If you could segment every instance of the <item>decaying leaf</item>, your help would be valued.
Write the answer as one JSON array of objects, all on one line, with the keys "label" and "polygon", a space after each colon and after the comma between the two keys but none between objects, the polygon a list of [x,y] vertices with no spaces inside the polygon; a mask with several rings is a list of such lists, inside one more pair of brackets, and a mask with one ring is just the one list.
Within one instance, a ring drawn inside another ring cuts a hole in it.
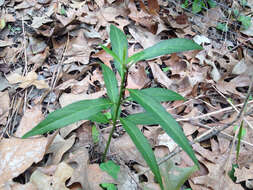
[{"label": "decaying leaf", "polygon": [[[38,163],[44,156],[46,148],[48,142],[47,138],[43,137],[31,139],[23,139],[12,137],[7,139],[5,138],[1,140],[0,145],[0,161],[1,159],[0,166],[1,170],[0,171],[0,187],[15,177],[16,177],[22,173],[34,163]],[[32,109],[27,111],[24,115],[18,128],[18,130],[15,135],[18,137],[20,137],[24,134],[31,129],[42,120],[43,116],[41,111],[40,106],[36,106]]]},{"label": "decaying leaf", "polygon": [[42,190],[69,190],[69,188],[67,188],[65,184],[68,179],[73,175],[73,170],[74,169],[64,162],[61,162],[56,168],[55,172],[53,174],[49,175],[46,174],[41,171],[40,168],[39,168],[32,173],[30,181],[39,189]]},{"label": "decaying leaf", "polygon": [[10,84],[15,84],[20,83],[19,86],[21,88],[26,88],[32,85],[34,85],[39,89],[48,89],[49,87],[45,80],[38,80],[38,76],[34,71],[30,71],[26,76],[21,76],[20,74],[14,73],[7,75],[6,77]]}]

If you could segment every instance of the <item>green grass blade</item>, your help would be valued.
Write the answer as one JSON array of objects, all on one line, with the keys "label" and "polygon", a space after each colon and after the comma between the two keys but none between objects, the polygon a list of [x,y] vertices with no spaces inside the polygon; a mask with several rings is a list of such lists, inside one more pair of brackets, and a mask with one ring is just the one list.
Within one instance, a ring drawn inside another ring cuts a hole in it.
[{"label": "green grass blade", "polygon": [[109,67],[104,64],[101,64],[103,76],[107,91],[107,94],[111,101],[116,104],[118,100],[119,94],[118,88],[118,84],[115,74]]},{"label": "green grass blade", "polygon": [[162,190],[163,189],[164,189],[160,172],[155,156],[149,143],[147,140],[136,125],[130,120],[126,118],[120,118],[121,123],[122,123],[124,128],[134,143],[138,150],[141,154],[144,159],[150,168],[159,184]]},{"label": "green grass blade", "polygon": [[135,125],[155,125],[159,124],[159,122],[153,115],[148,112],[141,112],[143,113],[138,113],[129,115],[127,118],[132,121]]},{"label": "green grass blade", "polygon": [[236,160],[238,161],[240,149],[241,140],[243,135],[242,136],[243,132],[243,121],[241,121],[241,123],[238,134],[238,140],[236,148]]},{"label": "green grass blade", "polygon": [[188,39],[180,38],[174,38],[176,39],[171,39],[162,41],[156,44],[155,45],[133,55],[128,59],[128,63],[133,62],[137,62],[141,60],[145,60],[152,59],[156,57],[161,56],[168,54],[186,51],[191,50],[202,50],[203,48],[199,45],[197,44],[193,41]]},{"label": "green grass blade", "polygon": [[102,110],[110,108],[112,106],[112,102],[110,100],[103,98],[100,98],[92,100],[87,100],[79,101],[64,107],[64,108],[55,111],[49,114],[48,117],[41,122],[34,128],[30,131],[25,134],[22,138],[25,138],[36,135],[43,134],[50,131],[66,126],[80,120],[84,120],[88,119]]},{"label": "green grass blade", "polygon": [[127,57],[127,52],[123,52],[128,50],[128,43],[125,34],[119,29],[115,26],[114,25],[110,25],[110,38],[112,49],[112,51],[116,54],[120,61],[114,60],[115,67],[116,67],[122,77],[123,73],[123,66],[124,65],[120,64],[124,62],[123,58],[125,53]]},{"label": "green grass blade", "polygon": [[141,90],[141,91],[150,96],[154,98],[160,102],[167,101],[184,100],[186,99],[179,94],[171,90],[162,88],[148,88],[146,89]]},{"label": "green grass blade", "polygon": [[160,103],[153,98],[144,93],[139,90],[137,90],[129,89],[130,93],[130,96],[141,105],[143,106],[145,110],[151,114],[158,120],[160,125],[171,138],[187,153],[196,165],[199,165],[194,153],[189,143],[180,126],[176,121],[164,108]]}]

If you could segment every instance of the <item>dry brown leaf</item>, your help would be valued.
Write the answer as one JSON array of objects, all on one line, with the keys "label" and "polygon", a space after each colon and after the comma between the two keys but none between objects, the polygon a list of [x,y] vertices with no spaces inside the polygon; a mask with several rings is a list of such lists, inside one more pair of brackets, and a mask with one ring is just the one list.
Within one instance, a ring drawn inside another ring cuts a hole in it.
[{"label": "dry brown leaf", "polygon": [[19,86],[21,88],[26,88],[32,85],[34,85],[39,89],[48,89],[49,87],[47,83],[43,80],[38,80],[38,76],[34,71],[30,71],[26,76],[21,76],[20,74],[14,73],[7,75],[6,77],[9,82],[9,83],[14,84],[20,83]]},{"label": "dry brown leaf", "polygon": [[36,186],[30,182],[25,184],[15,183],[12,182],[10,186],[9,184],[8,188],[7,186],[1,189],[0,187],[0,189],[3,190],[11,189],[12,190],[38,190]]},{"label": "dry brown leaf", "polygon": [[89,62],[90,53],[92,52],[92,49],[89,47],[87,39],[84,37],[83,30],[80,30],[77,37],[70,40],[70,41],[66,50],[65,55],[68,58],[63,62],[66,63],[79,62],[83,64],[88,64]]},{"label": "dry brown leaf", "polygon": [[36,184],[37,189],[42,190],[69,190],[69,188],[67,188],[65,184],[67,180],[68,179],[73,175],[74,169],[64,162],[62,162],[57,166],[56,170],[53,175],[50,175],[50,176],[43,173],[39,167],[36,171],[35,170],[31,176],[30,180],[35,186]]},{"label": "dry brown leaf", "polygon": [[208,168],[209,174],[205,176],[201,176],[192,178],[193,183],[196,184],[200,184],[206,187],[213,188],[211,189],[218,190],[243,190],[242,186],[239,184],[235,184],[225,172],[224,169],[224,165],[222,165],[222,163],[217,164],[213,164],[209,162],[204,162],[204,165]]},{"label": "dry brown leaf", "polygon": [[154,78],[155,81],[163,85],[167,88],[170,89],[170,87],[173,82],[172,80],[168,78],[166,74],[160,69],[159,65],[154,62],[150,62],[149,64],[151,68]]},{"label": "dry brown leaf", "polygon": [[5,125],[6,123],[9,112],[10,100],[8,91],[3,91],[5,92],[0,92],[0,119],[1,117],[0,122],[0,124]]},{"label": "dry brown leaf", "polygon": [[145,71],[145,67],[141,64],[136,64],[135,67],[131,67],[128,74],[127,85],[127,87],[125,88],[134,89],[140,89],[144,87],[150,81]]},{"label": "dry brown leaf", "polygon": [[88,150],[84,149],[79,149],[78,151],[74,152],[69,155],[68,163],[70,164],[72,163],[76,165],[76,169],[74,171],[73,175],[70,180],[68,184],[72,184],[76,182],[78,182],[82,184],[83,189],[88,190],[100,190],[101,188],[98,184],[105,183],[115,183],[111,176],[101,170],[98,164],[94,164],[90,165],[88,163],[89,157]]},{"label": "dry brown leaf", "polygon": [[14,43],[13,42],[4,40],[0,40],[0,48],[8,46],[10,46]]},{"label": "dry brown leaf", "polygon": [[141,8],[139,12],[138,10],[134,1],[135,0],[130,0],[130,2],[128,4],[128,8],[130,12],[130,15],[129,13],[128,17],[136,22],[141,25],[148,28],[151,32],[154,27],[155,27],[156,23],[154,20],[154,16],[149,14],[146,8],[146,7],[142,1],[142,0],[139,1],[140,5],[141,3]]},{"label": "dry brown leaf", "polygon": [[153,34],[142,27],[140,26],[129,26],[128,28],[130,33],[136,41],[140,43],[140,44],[144,49],[150,47],[155,44],[159,42],[160,42],[160,38],[156,35]]},{"label": "dry brown leaf", "polygon": [[236,168],[235,167],[235,171],[234,175],[236,178],[236,183],[240,183],[240,182],[249,180],[250,178],[252,181],[253,177],[253,165],[251,162],[251,166],[250,164],[249,168],[247,168],[243,167],[242,169]]},{"label": "dry brown leaf", "polygon": [[75,141],[76,136],[74,135],[73,135],[69,138],[65,140],[58,134],[54,139],[52,143],[47,151],[47,153],[52,153],[52,160],[49,161],[53,163],[49,163],[52,164],[56,164],[60,163],[61,160],[64,153],[70,149],[73,145]]},{"label": "dry brown leaf", "polygon": [[134,144],[129,136],[130,135],[125,134],[119,138],[113,139],[112,142],[112,148],[113,152],[116,152],[119,157],[125,161],[127,163],[131,160],[138,162],[139,164],[146,165],[146,163],[143,159],[141,155]]},{"label": "dry brown leaf", "polygon": [[[43,157],[45,153],[47,144],[48,142],[47,138],[43,137],[31,139],[21,139],[12,137],[8,139],[3,139],[0,143],[0,161],[1,159],[0,166],[1,170],[0,171],[0,187],[6,183],[13,178],[16,177],[22,173],[34,163],[38,163]],[[41,111],[40,106],[34,106],[31,110],[27,110],[24,115],[19,126],[15,136],[20,137],[25,133],[33,128],[37,124],[41,121],[42,117],[43,117]]]}]

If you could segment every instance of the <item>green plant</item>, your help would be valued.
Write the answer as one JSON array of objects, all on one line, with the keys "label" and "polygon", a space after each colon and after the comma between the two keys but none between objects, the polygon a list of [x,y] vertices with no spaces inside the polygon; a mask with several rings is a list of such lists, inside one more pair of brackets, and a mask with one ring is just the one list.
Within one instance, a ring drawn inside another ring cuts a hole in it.
[{"label": "green plant", "polygon": [[146,111],[146,112],[131,115],[127,117],[120,117],[121,105],[125,99],[124,94],[127,89],[125,87],[129,68],[138,61],[150,59],[167,54],[191,50],[202,50],[202,47],[191,40],[178,38],[162,41],[155,45],[140,52],[128,57],[128,43],[125,34],[112,24],[110,27],[110,37],[112,50],[102,45],[102,48],[114,58],[114,64],[120,75],[121,81],[119,89],[115,73],[107,66],[101,63],[101,66],[107,92],[108,98],[100,98],[92,100],[85,100],[77,102],[55,111],[49,114],[46,119],[41,122],[34,128],[23,136],[22,138],[26,138],[32,136],[42,134],[63,127],[80,120],[89,120],[100,123],[107,123],[110,121],[101,111],[110,109],[111,115],[112,130],[111,130],[102,160],[105,161],[106,155],[108,151],[113,132],[115,131],[117,121],[119,120],[128,134],[147,163],[154,175],[161,188],[164,189],[160,171],[155,157],[151,147],[147,140],[136,125],[141,124],[159,124],[165,131],[190,157],[197,166],[198,162],[192,149],[180,126],[175,120],[160,103],[163,101],[184,100],[184,98],[173,91],[159,88],[152,88],[140,90],[128,89],[131,99],[139,103]]},{"label": "green plant", "polygon": [[[214,8],[216,6],[216,2],[212,0],[206,0],[208,1],[202,0],[193,0],[192,5],[192,13],[196,14],[197,13],[201,12],[203,8],[209,8],[207,7]],[[183,4],[182,5],[181,4],[182,8],[186,8],[190,5],[189,0],[185,0]]]}]

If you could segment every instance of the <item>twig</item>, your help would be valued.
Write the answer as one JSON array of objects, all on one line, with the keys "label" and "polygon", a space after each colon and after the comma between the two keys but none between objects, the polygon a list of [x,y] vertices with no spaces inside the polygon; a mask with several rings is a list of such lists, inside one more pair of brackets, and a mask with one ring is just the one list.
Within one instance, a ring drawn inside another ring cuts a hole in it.
[{"label": "twig", "polygon": [[[199,119],[214,115],[227,111],[231,110],[234,108],[231,106],[229,107],[227,107],[213,112],[205,114],[191,118],[182,118],[176,120],[178,121],[190,121]],[[235,105],[234,106],[236,107],[243,106],[243,103]],[[253,103],[253,100],[252,100],[247,103],[249,104]]]}]

